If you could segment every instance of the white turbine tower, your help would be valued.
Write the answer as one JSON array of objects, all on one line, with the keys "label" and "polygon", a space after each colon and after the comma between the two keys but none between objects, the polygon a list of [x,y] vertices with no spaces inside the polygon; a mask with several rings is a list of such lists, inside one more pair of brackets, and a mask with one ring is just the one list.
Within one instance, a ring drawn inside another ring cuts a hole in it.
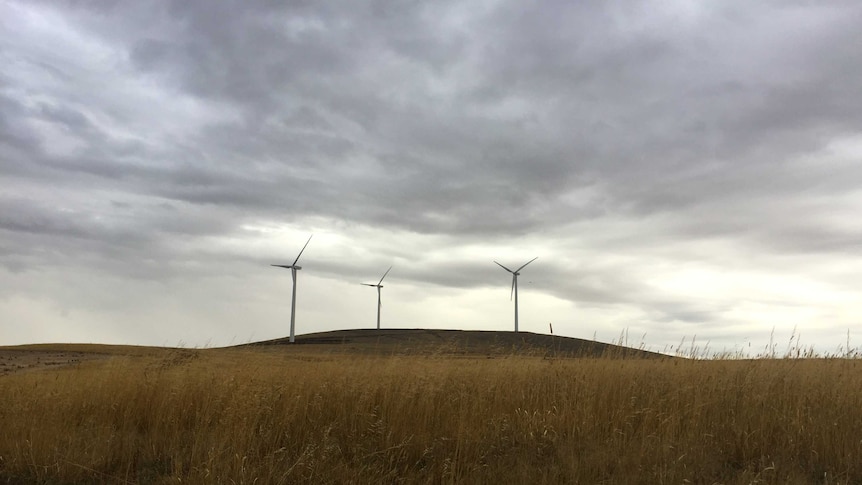
[{"label": "white turbine tower", "polygon": [[519,330],[518,323],[518,292],[517,279],[520,274],[520,271],[529,264],[537,259],[539,257],[536,257],[524,264],[516,270],[514,271],[504,266],[495,260],[494,262],[498,265],[513,275],[512,288],[510,298],[514,297],[514,318],[515,330],[516,334]]},{"label": "white turbine tower", "polygon": [[382,304],[381,297],[382,282],[388,274],[392,267],[391,265],[390,268],[385,272],[383,276],[377,284],[368,284],[364,283],[361,285],[369,286],[377,288],[378,296],[377,321],[377,329],[380,330],[380,317]]},{"label": "white turbine tower", "polygon": [[304,251],[311,239],[312,235],[305,244],[292,265],[281,265],[273,264],[272,266],[290,269],[291,271],[293,283],[291,308],[290,327],[289,343],[295,343],[295,314],[296,292],[297,271],[303,269],[297,265],[299,259],[303,251]]}]

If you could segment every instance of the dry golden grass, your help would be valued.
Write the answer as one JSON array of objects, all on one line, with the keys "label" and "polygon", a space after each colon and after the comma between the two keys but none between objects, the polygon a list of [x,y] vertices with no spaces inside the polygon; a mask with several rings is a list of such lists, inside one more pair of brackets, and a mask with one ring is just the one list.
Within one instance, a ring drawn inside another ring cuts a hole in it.
[{"label": "dry golden grass", "polygon": [[248,348],[244,349],[180,350],[82,362],[76,367],[0,376],[0,483],[628,483],[821,484],[862,483],[862,361],[831,359],[698,360],[544,359],[535,357],[457,358],[442,356],[359,356],[295,352],[291,349]]}]

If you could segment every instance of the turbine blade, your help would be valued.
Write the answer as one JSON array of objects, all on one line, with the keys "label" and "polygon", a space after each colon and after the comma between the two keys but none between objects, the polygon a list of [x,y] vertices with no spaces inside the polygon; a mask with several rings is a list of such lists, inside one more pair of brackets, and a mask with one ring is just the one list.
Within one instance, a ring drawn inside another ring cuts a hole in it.
[{"label": "turbine blade", "polygon": [[379,285],[371,284],[362,283],[361,285],[369,286],[374,287],[378,286]]},{"label": "turbine blade", "polygon": [[537,257],[536,257],[526,263],[519,268],[514,272],[518,272],[529,264],[539,258]]},{"label": "turbine blade", "polygon": [[388,270],[384,273],[383,277],[381,278],[378,284],[378,285],[382,284],[382,282],[391,270],[392,268],[392,266],[390,266]]},{"label": "turbine blade", "polygon": [[290,269],[291,267],[292,266],[284,265],[273,264],[270,266],[285,268]]},{"label": "turbine blade", "polygon": [[513,273],[513,277],[511,290],[510,295],[510,302],[513,298],[513,297],[515,289],[517,277],[518,276]]},{"label": "turbine blade", "polygon": [[513,271],[499,263],[500,262],[494,261],[494,263],[495,263],[507,271],[511,273],[515,273]]},{"label": "turbine blade", "polygon": [[295,266],[297,263],[303,252],[309,243],[311,239],[313,236],[313,234],[312,234],[307,241],[300,252],[299,253],[296,259],[293,264]]}]

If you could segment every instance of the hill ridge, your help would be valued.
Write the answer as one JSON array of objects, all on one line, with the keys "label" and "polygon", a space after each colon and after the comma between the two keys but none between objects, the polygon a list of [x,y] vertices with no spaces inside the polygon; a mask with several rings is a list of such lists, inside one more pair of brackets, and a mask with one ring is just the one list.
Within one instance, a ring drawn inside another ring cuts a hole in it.
[{"label": "hill ridge", "polygon": [[305,348],[318,346],[340,351],[403,353],[466,354],[500,354],[525,353],[529,355],[552,355],[570,357],[587,357],[610,356],[630,358],[665,358],[669,356],[646,350],[578,338],[527,332],[484,330],[434,329],[414,328],[391,328],[387,329],[347,329],[296,335],[294,345],[286,337],[240,345],[259,346],[297,345]]}]

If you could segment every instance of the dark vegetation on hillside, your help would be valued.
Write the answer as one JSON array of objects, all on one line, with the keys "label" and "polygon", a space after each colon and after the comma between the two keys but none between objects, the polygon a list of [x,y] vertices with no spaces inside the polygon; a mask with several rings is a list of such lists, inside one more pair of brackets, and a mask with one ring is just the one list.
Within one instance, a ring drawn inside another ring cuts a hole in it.
[{"label": "dark vegetation on hillside", "polygon": [[[666,355],[610,344],[573,338],[524,332],[422,329],[355,329],[298,335],[294,344],[304,348],[313,347],[319,350],[325,349],[340,352],[374,353],[407,355],[420,354],[477,355],[508,355],[515,354],[540,356],[573,357],[662,358]],[[259,346],[290,345],[287,337],[246,345]]]}]

